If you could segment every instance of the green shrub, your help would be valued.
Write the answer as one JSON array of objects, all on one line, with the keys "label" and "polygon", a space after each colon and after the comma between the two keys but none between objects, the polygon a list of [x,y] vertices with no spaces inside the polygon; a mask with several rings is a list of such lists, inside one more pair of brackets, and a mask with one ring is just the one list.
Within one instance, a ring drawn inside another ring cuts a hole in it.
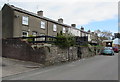
[{"label": "green shrub", "polygon": [[56,35],[58,36],[56,37],[57,39],[55,41],[55,45],[56,45],[62,48],[67,48],[71,46],[74,46],[75,44],[75,40],[73,36],[69,35],[66,36],[61,33]]},{"label": "green shrub", "polygon": [[[29,42],[32,42],[34,40],[31,38],[26,40]],[[29,37],[35,37],[33,35],[29,35]]]}]

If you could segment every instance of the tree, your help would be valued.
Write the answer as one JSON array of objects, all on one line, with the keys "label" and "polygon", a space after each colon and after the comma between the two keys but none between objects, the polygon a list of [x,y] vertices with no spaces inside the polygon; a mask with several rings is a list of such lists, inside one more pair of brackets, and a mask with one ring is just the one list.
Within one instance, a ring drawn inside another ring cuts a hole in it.
[{"label": "tree", "polygon": [[97,31],[93,31],[98,34],[98,36],[102,42],[104,40],[109,40],[113,37],[112,32],[104,30],[105,31],[95,30]]},{"label": "tree", "polygon": [[115,38],[120,38],[120,33],[114,33]]}]

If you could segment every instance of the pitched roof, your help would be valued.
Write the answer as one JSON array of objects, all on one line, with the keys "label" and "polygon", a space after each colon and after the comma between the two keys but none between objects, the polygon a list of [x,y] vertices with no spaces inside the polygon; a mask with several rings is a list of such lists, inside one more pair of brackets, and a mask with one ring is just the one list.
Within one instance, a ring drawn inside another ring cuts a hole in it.
[{"label": "pitched roof", "polygon": [[35,13],[22,9],[14,6],[15,5],[5,4],[6,5],[13,9],[13,10],[17,11],[30,15],[35,16],[35,17],[43,19],[51,22],[56,23],[60,25],[68,27],[73,28],[77,30],[79,30],[82,32],[88,33],[89,32],[83,31],[77,28],[75,28],[69,25],[62,23],[60,23],[57,21],[50,19],[49,18],[40,16]]},{"label": "pitched roof", "polygon": [[68,27],[72,27],[66,24],[60,23],[57,21],[50,19],[49,18],[40,16],[35,13],[29,11],[16,7],[13,5],[5,4],[8,6],[16,11],[17,11],[27,14],[37,17],[42,19],[56,23],[60,25],[67,26]]}]

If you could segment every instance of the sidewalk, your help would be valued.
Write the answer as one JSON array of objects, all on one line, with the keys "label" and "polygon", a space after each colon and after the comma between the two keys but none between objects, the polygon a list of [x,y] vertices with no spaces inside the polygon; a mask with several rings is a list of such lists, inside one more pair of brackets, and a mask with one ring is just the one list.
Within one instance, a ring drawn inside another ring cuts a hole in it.
[{"label": "sidewalk", "polygon": [[28,61],[24,61],[13,59],[0,57],[1,60],[2,58],[2,63],[0,63],[0,68],[2,65],[2,77],[3,77],[16,74],[24,72],[26,72],[41,68],[42,66],[43,68],[43,65],[38,63],[30,62]]}]

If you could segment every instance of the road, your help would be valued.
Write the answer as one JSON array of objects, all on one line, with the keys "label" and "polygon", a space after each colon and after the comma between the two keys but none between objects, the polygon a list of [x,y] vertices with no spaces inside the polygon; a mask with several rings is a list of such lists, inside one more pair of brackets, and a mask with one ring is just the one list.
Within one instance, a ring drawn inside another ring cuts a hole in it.
[{"label": "road", "polygon": [[57,66],[52,66],[41,69],[37,69],[33,71],[20,74],[10,76],[1,78],[4,80],[118,80],[118,54],[113,55],[115,56],[106,56],[100,55],[93,57],[85,59],[83,59],[73,62]]}]

